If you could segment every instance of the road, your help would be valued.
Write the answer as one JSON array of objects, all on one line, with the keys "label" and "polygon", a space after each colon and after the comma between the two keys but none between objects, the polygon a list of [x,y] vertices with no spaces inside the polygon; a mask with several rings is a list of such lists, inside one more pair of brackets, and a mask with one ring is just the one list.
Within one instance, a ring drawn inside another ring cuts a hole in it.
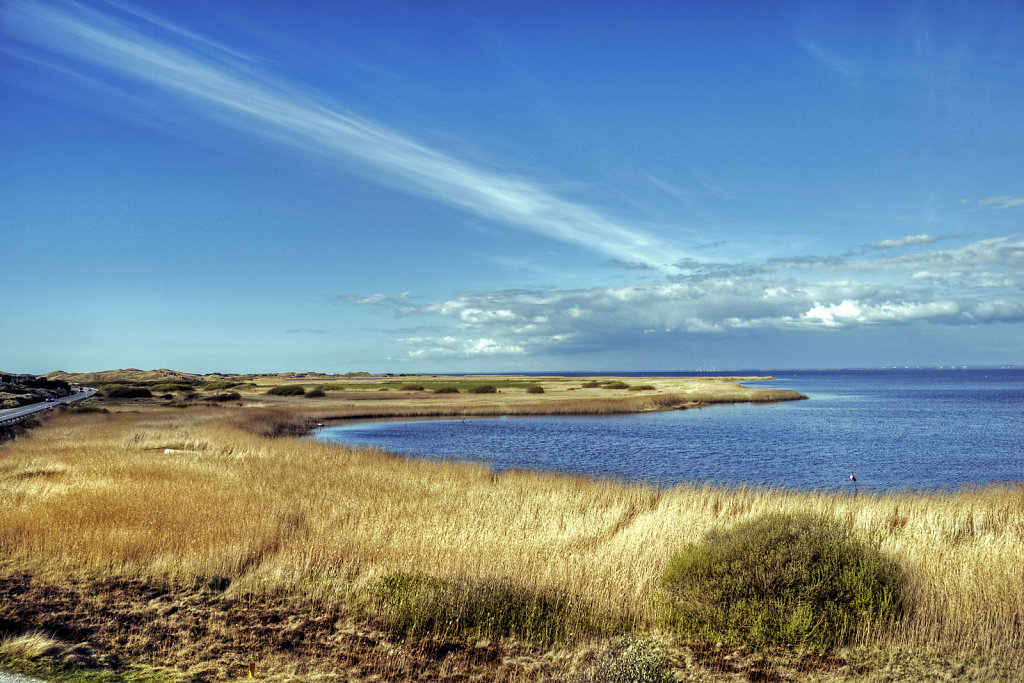
[{"label": "road", "polygon": [[83,388],[70,395],[70,396],[28,405],[17,408],[5,409],[0,410],[0,425],[10,424],[16,422],[26,419],[34,414],[52,409],[62,404],[66,404],[82,400],[96,393],[96,390],[91,388]]}]

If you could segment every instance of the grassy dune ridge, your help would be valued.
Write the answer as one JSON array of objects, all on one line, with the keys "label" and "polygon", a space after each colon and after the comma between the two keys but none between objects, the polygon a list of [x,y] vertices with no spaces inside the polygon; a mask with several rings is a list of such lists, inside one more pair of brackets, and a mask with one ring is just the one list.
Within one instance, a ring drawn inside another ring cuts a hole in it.
[{"label": "grassy dune ridge", "polygon": [[[896,493],[860,496],[781,489],[682,485],[663,491],[644,485],[523,471],[493,473],[484,466],[402,458],[372,449],[354,449],[291,437],[316,420],[371,413],[357,404],[252,408],[140,408],[135,412],[56,415],[30,436],[5,445],[0,453],[0,572],[59,583],[71,577],[121,576],[174,586],[213,586],[229,595],[289,595],[337,606],[366,618],[386,618],[389,607],[381,586],[404,586],[412,576],[438,594],[451,585],[484,586],[486,595],[552,596],[563,623],[558,638],[658,628],[658,580],[675,551],[709,531],[768,513],[801,512],[829,515],[897,560],[906,573],[911,611],[884,633],[861,633],[856,641],[867,647],[935,651],[1016,665],[1024,664],[1024,596],[1021,569],[1024,563],[1024,487],[1009,484],[942,494]],[[448,407],[456,414],[493,414],[494,405],[470,402]],[[438,414],[439,406],[391,405],[391,414]],[[155,659],[174,658],[169,645],[153,643]],[[537,404],[525,401],[501,413],[537,411]],[[656,394],[622,398],[658,407]],[[501,636],[482,623],[469,637]],[[459,624],[431,628],[458,638]],[[585,402],[575,408],[602,409]],[[445,619],[469,619],[464,612]],[[132,637],[145,639],[144,627]]]}]

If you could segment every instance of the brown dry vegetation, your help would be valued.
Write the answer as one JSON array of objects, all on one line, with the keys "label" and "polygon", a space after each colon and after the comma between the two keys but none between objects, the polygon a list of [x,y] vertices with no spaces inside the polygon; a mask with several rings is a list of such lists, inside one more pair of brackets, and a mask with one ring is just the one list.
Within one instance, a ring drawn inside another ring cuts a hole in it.
[{"label": "brown dry vegetation", "polygon": [[[103,653],[200,679],[241,678],[253,662],[260,677],[314,679],[535,680],[593,675],[595,664],[623,631],[657,631],[656,582],[674,551],[711,528],[770,512],[805,511],[829,515],[876,542],[905,568],[913,610],[883,634],[863,634],[855,647],[825,658],[782,653],[772,657],[681,642],[662,633],[658,645],[678,677],[749,680],[914,678],[951,675],[1011,681],[1024,663],[1024,514],[1024,488],[999,486],[946,494],[896,493],[876,496],[684,485],[669,489],[528,472],[493,473],[482,466],[399,458],[375,450],[346,448],[288,436],[323,418],[380,414],[484,414],[570,410],[569,405],[542,402],[567,387],[545,383],[546,394],[508,397],[457,395],[352,401],[353,396],[284,408],[192,408],[184,411],[126,402],[119,413],[54,415],[43,427],[0,448],[0,630],[15,636],[41,632],[70,645],[83,642]],[[372,591],[382,577],[400,573],[573,597],[608,627],[588,631],[581,616],[578,635],[545,645],[506,639],[467,639],[456,630],[433,637],[411,637],[389,629]],[[627,402],[634,409],[664,409],[666,393],[614,399],[583,398],[574,411],[607,410],[609,401]]]}]

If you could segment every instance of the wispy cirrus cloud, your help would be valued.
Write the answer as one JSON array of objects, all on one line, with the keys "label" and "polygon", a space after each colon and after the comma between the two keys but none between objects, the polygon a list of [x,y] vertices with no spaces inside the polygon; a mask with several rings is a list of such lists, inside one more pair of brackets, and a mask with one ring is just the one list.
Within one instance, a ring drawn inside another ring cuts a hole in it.
[{"label": "wispy cirrus cloud", "polygon": [[644,337],[719,333],[744,330],[830,330],[927,322],[939,325],[975,325],[1024,322],[1024,239],[1011,236],[973,242],[954,249],[872,258],[815,257],[772,260],[757,264],[678,264],[693,273],[664,282],[570,290],[508,290],[467,294],[449,299],[402,307],[401,315],[414,315],[441,321],[436,335],[401,336],[395,344],[406,348],[410,358],[489,356],[516,354],[569,354],[603,350],[610,337],[619,345],[627,338],[639,344]]},{"label": "wispy cirrus cloud", "polygon": [[888,249],[916,245],[933,243],[939,240],[939,237],[922,234],[901,237],[896,239],[889,239],[874,243],[863,245],[867,248],[874,249]]},{"label": "wispy cirrus cloud", "polygon": [[[7,54],[43,65],[55,55],[66,62],[61,68],[99,80],[128,80],[194,114],[356,172],[411,193],[454,206],[505,225],[599,252],[615,259],[661,269],[686,254],[646,232],[590,206],[559,197],[539,183],[479,167],[417,141],[381,123],[350,113],[345,107],[263,72],[254,60],[191,31],[170,24],[150,14],[134,11],[102,12],[76,4],[47,5],[29,0],[12,1],[4,8]],[[46,59],[26,55],[26,50],[43,54]]]},{"label": "wispy cirrus cloud", "polygon": [[976,202],[978,206],[984,208],[1007,209],[1024,206],[1024,197],[1017,197],[1005,196],[995,196],[980,200]]}]

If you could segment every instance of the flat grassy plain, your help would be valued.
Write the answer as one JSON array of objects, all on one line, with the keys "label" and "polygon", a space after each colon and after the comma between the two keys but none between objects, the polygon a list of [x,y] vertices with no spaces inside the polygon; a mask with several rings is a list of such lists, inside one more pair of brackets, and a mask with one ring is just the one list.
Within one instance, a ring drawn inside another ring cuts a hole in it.
[{"label": "flat grassy plain", "polygon": [[[1024,663],[1024,487],[1012,484],[938,494],[853,495],[765,488],[726,489],[695,484],[663,489],[615,481],[522,471],[494,473],[484,466],[403,458],[372,449],[354,449],[298,438],[315,422],[369,417],[623,412],[687,407],[727,401],[788,399],[793,394],[759,394],[728,381],[642,378],[652,390],[582,388],[582,378],[454,378],[460,394],[400,391],[373,377],[318,398],[266,395],[269,386],[296,383],[295,378],[257,380],[240,389],[238,402],[172,407],[162,398],[100,402],[110,413],[57,413],[27,435],[0,446],[0,628],[8,637],[0,646],[0,664],[81,680],[230,680],[252,676],[274,680],[618,680],[609,672],[641,651],[660,660],[660,670],[683,680],[1017,680]],[[662,626],[659,581],[673,553],[711,530],[780,511],[830,516],[895,559],[905,571],[909,610],[885,629],[858,633],[849,646],[828,652],[757,652],[741,647],[681,640]],[[472,382],[496,384],[494,395],[461,392]],[[400,384],[446,381],[403,377]],[[540,383],[546,393],[530,395],[525,387]]]}]

